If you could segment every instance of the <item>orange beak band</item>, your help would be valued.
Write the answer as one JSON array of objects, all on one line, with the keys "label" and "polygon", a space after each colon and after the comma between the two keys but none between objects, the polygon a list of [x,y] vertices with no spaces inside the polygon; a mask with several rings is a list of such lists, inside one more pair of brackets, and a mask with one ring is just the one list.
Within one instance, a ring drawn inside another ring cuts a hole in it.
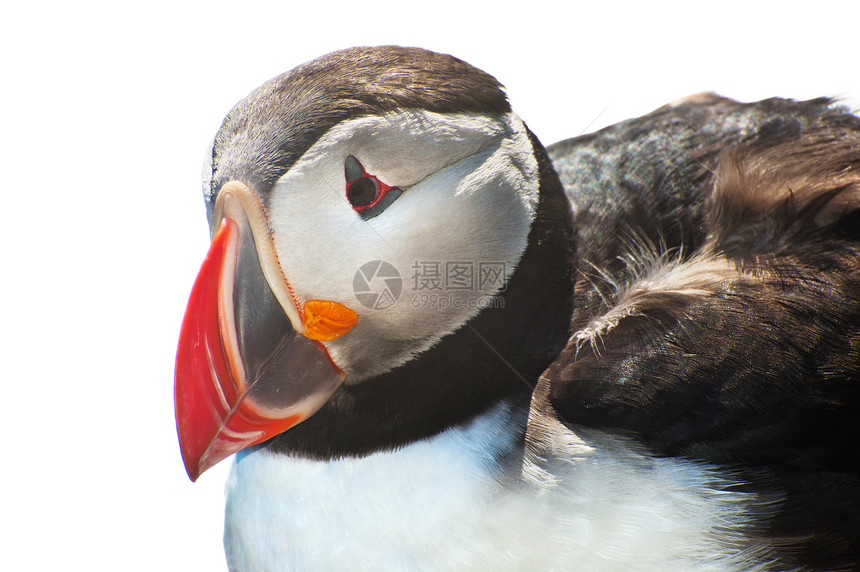
[{"label": "orange beak band", "polygon": [[310,301],[304,307],[304,324],[293,325],[264,277],[255,241],[257,237],[236,198],[227,197],[222,220],[193,288],[181,330],[177,354],[175,380],[175,401],[177,430],[182,454],[188,476],[193,480],[214,464],[234,453],[282,433],[315,413],[339,386],[346,375],[332,361],[321,341],[334,339],[348,332],[358,321],[355,312],[339,303],[316,300]]}]

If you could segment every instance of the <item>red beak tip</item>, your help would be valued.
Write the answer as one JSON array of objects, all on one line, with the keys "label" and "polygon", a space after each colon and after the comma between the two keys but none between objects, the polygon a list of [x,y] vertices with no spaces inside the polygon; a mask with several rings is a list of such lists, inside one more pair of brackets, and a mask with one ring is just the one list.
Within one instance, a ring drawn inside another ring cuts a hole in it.
[{"label": "red beak tip", "polygon": [[185,466],[186,472],[191,482],[196,482],[196,481],[202,473],[199,466],[189,466],[187,463]]}]

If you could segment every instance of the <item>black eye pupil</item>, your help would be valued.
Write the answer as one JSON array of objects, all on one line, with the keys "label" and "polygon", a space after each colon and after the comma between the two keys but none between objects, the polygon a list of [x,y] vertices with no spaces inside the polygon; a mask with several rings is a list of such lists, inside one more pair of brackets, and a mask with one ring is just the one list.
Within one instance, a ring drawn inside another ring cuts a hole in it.
[{"label": "black eye pupil", "polygon": [[347,193],[350,203],[355,207],[365,206],[373,202],[377,194],[377,187],[374,181],[368,177],[363,177],[350,185]]}]

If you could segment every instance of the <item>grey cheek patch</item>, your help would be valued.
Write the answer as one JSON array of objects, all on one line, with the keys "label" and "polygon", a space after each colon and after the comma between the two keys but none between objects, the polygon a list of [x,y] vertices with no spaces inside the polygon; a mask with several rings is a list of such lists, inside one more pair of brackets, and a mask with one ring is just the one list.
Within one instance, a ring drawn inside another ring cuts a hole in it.
[{"label": "grey cheek patch", "polygon": [[369,220],[379,215],[398,198],[399,198],[402,193],[401,189],[395,187],[392,188],[381,198],[377,204],[360,212],[359,214],[363,221]]}]

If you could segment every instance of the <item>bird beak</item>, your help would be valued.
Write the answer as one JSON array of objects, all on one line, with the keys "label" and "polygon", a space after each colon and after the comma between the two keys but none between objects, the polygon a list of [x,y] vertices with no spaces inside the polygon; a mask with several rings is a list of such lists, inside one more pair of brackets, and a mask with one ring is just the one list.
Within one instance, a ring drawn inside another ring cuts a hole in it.
[{"label": "bird beak", "polygon": [[221,221],[192,290],[180,334],[175,370],[175,407],[178,436],[186,470],[192,481],[216,463],[234,453],[284,432],[314,414],[339,386],[346,374],[332,361],[322,341],[334,339],[349,331],[358,320],[354,311],[333,301],[310,300],[302,306],[293,294],[277,260],[265,212],[256,194],[242,183],[231,182],[223,186],[216,203],[216,219]]}]

